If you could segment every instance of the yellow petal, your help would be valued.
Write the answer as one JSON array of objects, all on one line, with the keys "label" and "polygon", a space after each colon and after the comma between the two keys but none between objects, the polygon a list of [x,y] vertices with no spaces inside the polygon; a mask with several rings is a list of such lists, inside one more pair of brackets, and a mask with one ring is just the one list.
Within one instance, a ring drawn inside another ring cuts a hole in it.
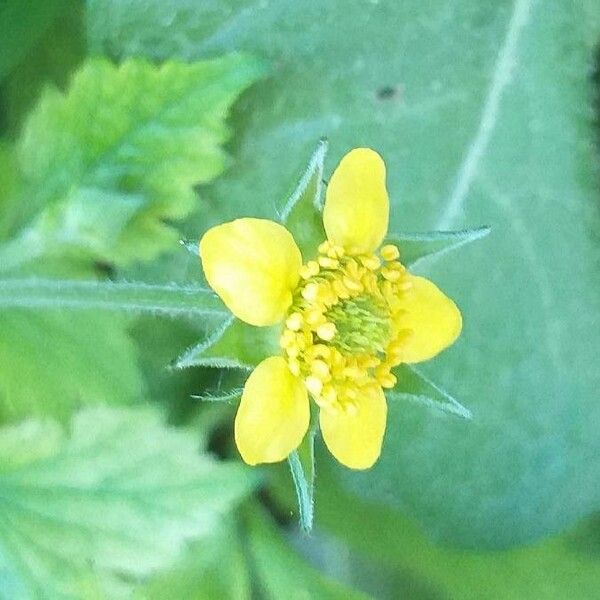
[{"label": "yellow petal", "polygon": [[399,327],[410,329],[411,332],[400,352],[401,362],[416,363],[430,359],[452,344],[459,337],[462,327],[462,319],[460,311],[453,301],[446,296],[438,287],[426,278],[409,275],[409,279],[412,283],[412,288],[403,294],[401,300],[403,309],[406,313],[401,313],[398,322]]},{"label": "yellow petal", "polygon": [[374,388],[371,394],[365,395],[357,400],[356,411],[351,412],[342,410],[332,412],[325,409],[320,410],[320,427],[325,442],[329,450],[339,462],[350,468],[357,469],[366,469],[371,467],[379,457],[386,425],[387,406],[384,394],[381,388]]},{"label": "yellow petal", "polygon": [[371,253],[379,247],[387,232],[389,215],[389,202],[386,186],[386,173],[385,164],[379,154],[369,148],[357,148],[345,155],[334,172],[327,187],[326,198],[323,215],[324,225],[328,239],[336,245],[342,246],[350,254]]},{"label": "yellow petal", "polygon": [[245,385],[235,420],[235,438],[238,449],[244,461],[251,465],[276,462],[283,460],[300,444],[309,426],[310,410],[307,392],[303,382],[291,373],[283,357],[270,357],[261,362],[251,374]]},{"label": "yellow petal", "polygon": [[299,272],[302,262],[301,254],[291,234],[281,225],[268,220],[249,218],[242,218],[211,228],[200,240],[199,251],[207,281],[235,316],[249,324],[257,326],[272,325],[282,320],[292,301],[292,292],[299,280]]}]

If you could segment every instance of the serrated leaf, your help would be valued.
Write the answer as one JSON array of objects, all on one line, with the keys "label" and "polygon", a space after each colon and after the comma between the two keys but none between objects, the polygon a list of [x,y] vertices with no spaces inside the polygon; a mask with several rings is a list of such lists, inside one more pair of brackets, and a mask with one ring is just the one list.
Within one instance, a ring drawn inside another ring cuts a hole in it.
[{"label": "serrated leaf", "polygon": [[[80,270],[89,276],[89,266],[96,261],[121,262],[153,256],[179,237],[167,222],[184,218],[196,203],[192,185],[210,180],[224,168],[226,157],[220,146],[229,136],[223,121],[234,98],[262,72],[257,62],[240,54],[195,64],[171,63],[158,67],[145,61],[129,61],[117,67],[102,59],[89,60],[76,74],[66,95],[49,88],[33,112],[18,143],[18,168],[21,180],[7,200],[13,208],[0,233],[19,232],[0,247],[0,270],[12,273],[60,273]],[[30,314],[10,309],[0,315],[0,415],[8,419],[30,414],[54,414],[62,418],[81,403],[129,403],[141,395],[141,379],[136,367],[137,357],[125,329],[128,321],[113,315],[44,313]],[[29,297],[12,298],[13,306],[55,309],[63,301],[63,308],[110,308],[111,299],[103,296],[100,284],[75,282],[71,287],[49,289],[29,288]],[[179,303],[176,314],[197,312],[192,297]],[[165,314],[163,299],[155,298],[158,313]],[[113,301],[121,302],[113,288]],[[8,163],[12,157],[5,155],[2,162]]]},{"label": "serrated leaf", "polygon": [[451,414],[466,419],[472,419],[471,411],[463,406],[454,398],[444,390],[429,379],[416,367],[409,365],[399,365],[392,370],[398,381],[397,385],[391,390],[386,390],[386,396],[389,400],[414,402],[429,408]]},{"label": "serrated leaf", "polygon": [[487,236],[490,232],[490,227],[479,227],[479,228],[448,232],[443,231],[420,233],[398,233],[390,232],[386,237],[385,243],[395,244],[399,247],[402,263],[407,266],[411,266],[427,258],[438,258],[469,243]]},{"label": "serrated leaf", "polygon": [[174,2],[135,2],[117,10],[124,19],[111,22],[106,16],[117,3],[96,1],[97,31],[103,29],[107,49],[112,55],[192,56],[238,48],[278,60],[278,76],[246,98],[239,122],[244,124],[244,137],[236,151],[238,169],[215,184],[210,191],[225,220],[240,216],[241,207],[228,200],[257,198],[253,205],[246,201],[242,211],[272,218],[272,205],[283,196],[301,158],[313,149],[314,139],[328,135],[330,146],[325,177],[347,149],[366,144],[379,150],[386,161],[392,209],[390,230],[456,229],[474,224],[489,224],[495,233],[482,244],[469,245],[451,259],[429,264],[427,275],[458,303],[464,317],[464,332],[456,345],[422,370],[451,390],[477,415],[476,423],[436,418],[421,409],[391,402],[387,441],[379,465],[365,475],[341,474],[357,495],[398,506],[447,543],[492,547],[528,542],[561,530],[600,507],[600,452],[598,439],[600,371],[597,366],[600,340],[599,252],[597,236],[590,234],[599,229],[596,136],[592,128],[590,66],[599,31],[596,5],[558,0],[486,3],[464,0],[451,5],[410,0],[396,3],[331,1],[324,19],[320,2],[271,2],[269,10],[217,9]]},{"label": "serrated leaf", "polygon": [[[117,67],[102,59],[89,59],[74,76],[66,95],[48,88],[37,106],[29,117],[18,145],[18,159],[24,182],[21,196],[28,199],[20,223],[41,209],[53,212],[55,204],[63,205],[61,211],[74,211],[64,203],[81,202],[83,190],[91,190],[90,204],[100,194],[125,194],[121,202],[108,202],[104,207],[110,221],[121,223],[113,247],[103,248],[99,258],[125,263],[134,259],[149,259],[174,244],[178,238],[177,232],[165,222],[180,220],[192,211],[196,202],[193,185],[210,181],[224,169],[227,157],[220,147],[230,134],[224,123],[229,107],[238,94],[262,73],[262,65],[247,56],[231,55],[226,57],[190,64],[170,62],[158,67],[144,60],[129,60]],[[133,211],[130,200],[132,191],[140,204]]]},{"label": "serrated leaf", "polygon": [[[2,518],[0,522],[0,543],[4,543],[20,578],[34,597],[49,598],[81,597],[83,585],[94,585],[99,590],[127,590],[133,580],[151,574],[177,557],[186,541],[210,534],[223,514],[251,490],[253,483],[250,471],[239,465],[222,463],[198,454],[196,436],[166,428],[158,413],[149,409],[121,410],[103,408],[83,411],[75,417],[70,436],[61,438],[51,454],[41,455],[36,446],[46,446],[45,434],[56,437],[56,425],[39,426],[37,437],[32,436],[29,422],[0,432],[0,444],[5,450],[0,458],[0,499]],[[13,449],[21,458],[6,465],[6,436],[13,442]],[[24,461],[20,447],[25,439],[32,448],[30,460]]]},{"label": "serrated leaf", "polygon": [[327,150],[327,140],[321,140],[312,156],[306,169],[300,178],[296,187],[285,203],[281,216],[281,221],[292,234],[300,249],[305,262],[316,255],[318,245],[326,239],[322,218],[322,186],[324,162]]},{"label": "serrated leaf", "polygon": [[77,407],[87,404],[130,404],[138,400],[142,393],[143,385],[137,366],[137,350],[125,331],[128,320],[119,315],[109,314],[94,314],[92,319],[87,312],[71,313],[2,309],[0,313],[0,421],[16,419],[34,415],[56,416],[64,420]]}]

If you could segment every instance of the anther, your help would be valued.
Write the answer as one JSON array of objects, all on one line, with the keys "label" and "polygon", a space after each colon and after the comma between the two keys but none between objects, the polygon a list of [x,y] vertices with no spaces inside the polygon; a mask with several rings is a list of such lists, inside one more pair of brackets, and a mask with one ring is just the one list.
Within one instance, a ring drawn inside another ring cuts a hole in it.
[{"label": "anther", "polygon": [[317,377],[312,375],[305,378],[305,385],[307,389],[314,397],[318,397],[321,393],[323,388],[323,382]]},{"label": "anther", "polygon": [[300,268],[300,271],[299,271],[301,278],[307,280],[315,276],[319,273],[320,269],[319,265],[317,261],[311,260]]},{"label": "anther", "polygon": [[283,348],[287,348],[293,345],[296,340],[296,336],[294,332],[286,328],[280,338],[280,346]]},{"label": "anther", "polygon": [[377,256],[373,255],[368,255],[362,256],[359,260],[365,267],[371,271],[377,270],[381,265],[381,260]]},{"label": "anther", "polygon": [[311,282],[303,288],[301,293],[303,298],[309,302],[314,302],[318,298],[319,290],[319,286],[316,282]]},{"label": "anther", "polygon": [[318,258],[318,262],[321,267],[329,269],[334,270],[339,268],[339,262],[337,259],[326,256],[321,256]]},{"label": "anther", "polygon": [[300,376],[301,370],[300,363],[298,359],[294,357],[292,357],[288,359],[288,366],[290,370],[291,373],[295,376]]},{"label": "anther", "polygon": [[360,282],[355,279],[348,276],[343,276],[343,283],[348,290],[352,292],[360,292],[364,289]]},{"label": "anther", "polygon": [[384,267],[381,269],[381,273],[386,280],[393,282],[399,281],[402,276],[402,272],[396,269],[388,267]]},{"label": "anther", "polygon": [[286,327],[293,331],[297,331],[301,329],[303,323],[303,319],[301,313],[295,312],[288,317],[286,321]]},{"label": "anther", "polygon": [[391,244],[383,246],[380,250],[380,254],[383,259],[388,262],[393,261],[399,258],[400,254],[399,249],[394,245]]},{"label": "anther", "polygon": [[312,361],[311,366],[311,370],[314,375],[323,381],[330,379],[330,374],[329,367],[323,360],[317,359]]},{"label": "anther", "polygon": [[327,254],[328,250],[332,247],[329,241],[326,241],[321,243],[318,247],[318,252],[321,254]]},{"label": "anther", "polygon": [[330,322],[327,322],[318,326],[316,332],[318,337],[325,341],[331,341],[335,336],[337,332],[335,324]]}]

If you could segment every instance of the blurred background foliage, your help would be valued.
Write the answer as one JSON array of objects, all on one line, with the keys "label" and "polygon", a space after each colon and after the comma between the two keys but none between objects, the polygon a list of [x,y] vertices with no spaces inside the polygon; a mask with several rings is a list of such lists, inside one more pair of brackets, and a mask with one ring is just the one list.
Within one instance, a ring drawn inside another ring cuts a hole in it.
[{"label": "blurred background foliage", "polygon": [[191,397],[220,384],[212,369],[169,370],[171,361],[212,327],[206,320],[1,307],[0,317],[0,598],[143,598],[596,598],[600,584],[600,447],[599,427],[600,263],[596,45],[600,40],[600,12],[594,0],[433,1],[333,1],[329,2],[178,0],[0,0],[0,279],[36,275],[188,284],[202,282],[198,262],[176,244],[179,238],[197,239],[212,224],[240,215],[273,217],[282,205],[320,137],[331,140],[325,173],[352,147],[369,145],[386,158],[394,228],[409,231],[492,226],[489,238],[462,251],[417,266],[456,299],[466,319],[462,340],[425,370],[475,413],[471,423],[450,419],[409,404],[393,403],[382,460],[367,474],[342,470],[323,452],[318,452],[315,532],[301,535],[287,465],[251,470],[240,465],[230,440],[235,405],[199,402]]}]

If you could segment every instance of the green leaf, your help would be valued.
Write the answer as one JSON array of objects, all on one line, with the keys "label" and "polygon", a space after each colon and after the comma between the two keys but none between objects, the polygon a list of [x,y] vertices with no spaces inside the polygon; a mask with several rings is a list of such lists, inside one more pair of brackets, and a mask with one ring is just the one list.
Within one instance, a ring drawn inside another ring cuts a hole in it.
[{"label": "green leaf", "polygon": [[[251,490],[253,483],[249,470],[239,465],[221,463],[197,454],[196,436],[170,429],[163,424],[159,415],[150,409],[122,410],[104,408],[82,411],[74,419],[70,436],[65,438],[56,424],[27,422],[0,432],[0,506],[0,540],[10,557],[16,573],[34,597],[69,598],[85,596],[82,589],[90,584],[99,590],[127,589],[132,581],[148,575],[171,562],[183,548],[185,541],[209,535],[219,523],[220,516]],[[28,459],[22,450],[25,442],[32,451]],[[48,435],[55,443],[49,448]],[[19,457],[15,464],[12,453]]]},{"label": "green leaf", "polygon": [[[179,234],[165,221],[178,221],[188,215],[197,205],[193,185],[208,182],[221,173],[227,163],[221,145],[230,135],[223,121],[233,100],[262,73],[262,65],[241,53],[225,57],[191,64],[170,62],[158,67],[143,60],[129,60],[117,67],[102,59],[90,59],[76,73],[65,96],[54,89],[47,89],[26,124],[18,145],[18,158],[23,177],[23,223],[41,208],[52,214],[41,218],[57,221],[55,204],[64,223],[64,211],[94,221],[84,227],[95,231],[101,216],[116,224],[117,239],[100,252],[100,258],[122,263],[137,259],[149,259],[176,243]],[[90,215],[81,210],[90,204],[95,212]],[[104,213],[96,210],[105,195]],[[114,194],[124,194],[119,203]],[[87,244],[76,241],[87,251]]]},{"label": "green leaf", "polygon": [[285,597],[302,598],[317,598],[325,600],[367,600],[365,595],[349,589],[327,578],[305,563],[292,548],[288,545],[265,515],[257,509],[248,512],[247,519],[248,548],[253,560],[257,582],[264,598],[275,600]]},{"label": "green leaf", "polygon": [[12,420],[32,415],[49,415],[65,419],[77,407],[87,404],[129,404],[138,400],[142,393],[143,385],[137,366],[137,350],[125,331],[128,320],[119,315],[95,314],[91,318],[87,312],[74,313],[3,309],[0,313],[0,420]]},{"label": "green leaf", "polygon": [[56,85],[60,90],[65,88],[71,75],[87,54],[85,35],[85,6],[78,0],[59,0],[58,2],[46,3],[43,9],[34,8],[35,2],[20,3],[29,18],[36,12],[38,16],[52,5],[54,11],[58,11],[50,24],[38,39],[25,41],[21,38],[21,58],[3,82],[3,122],[6,126],[7,134],[12,138],[17,136],[25,117],[36,103],[43,88],[49,84]]},{"label": "green leaf", "polygon": [[464,407],[453,397],[430,380],[414,366],[408,365],[399,365],[392,370],[399,381],[393,390],[386,390],[386,396],[388,400],[413,402],[435,410],[451,414],[466,419],[472,419],[471,411]]},{"label": "green leaf", "polygon": [[121,237],[134,218],[146,203],[144,196],[131,194],[127,195],[95,189],[77,189],[70,193],[66,200],[49,206],[31,224],[12,239],[0,246],[0,272],[15,272],[24,264],[51,258],[55,258],[63,261],[80,259],[110,261],[114,250]]},{"label": "green leaf", "polygon": [[25,55],[29,49],[60,14],[68,4],[67,0],[54,0],[50,2],[43,0],[30,1],[26,4],[18,0],[6,0],[0,7],[0,81],[4,78],[10,71]]},{"label": "green leaf", "polygon": [[[478,417],[475,423],[439,418],[417,407],[392,402],[385,446],[379,464],[366,474],[338,472],[357,495],[401,508],[445,542],[480,547],[508,546],[532,541],[563,529],[600,507],[600,449],[597,424],[600,420],[598,356],[600,352],[600,252],[596,232],[599,228],[597,158],[591,114],[591,60],[600,29],[595,3],[520,0],[486,3],[468,0],[452,3],[411,0],[394,3],[338,0],[328,3],[326,19],[319,1],[270,3],[268,10],[249,10],[246,5],[213,8],[172,2],[136,2],[117,10],[122,19],[109,20],[116,3],[96,1],[95,39],[113,55],[197,56],[234,49],[253,52],[277,61],[277,77],[247,94],[234,121],[245,127],[236,151],[237,170],[216,182],[210,192],[223,220],[251,214],[273,218],[272,209],[316,139],[326,135],[330,141],[325,177],[349,148],[368,145],[378,150],[386,160],[392,208],[390,230],[424,231],[461,229],[473,224],[489,224],[495,233],[482,244],[471,244],[450,260],[418,265],[461,307],[465,325],[459,342],[422,370],[428,377],[454,392]],[[243,206],[229,200],[244,197]]]},{"label": "green leaf", "polygon": [[164,573],[159,574],[137,591],[135,598],[141,598],[145,600],[179,600],[183,599],[200,600],[217,598],[224,600],[251,600],[251,578],[248,561],[242,546],[239,533],[236,529],[237,524],[233,518],[218,527],[210,537],[193,544],[179,562]]},{"label": "green leaf", "polygon": [[16,160],[12,146],[7,143],[0,141],[0,239],[4,238],[8,233],[11,225],[11,217],[16,211],[15,191],[17,178]]},{"label": "green leaf", "polygon": [[234,318],[230,317],[213,330],[204,340],[190,348],[178,358],[174,365],[178,368],[186,368],[196,366],[227,368],[238,368],[250,370],[263,360],[268,357],[281,352],[278,342],[280,330],[280,326],[264,327],[254,327]]},{"label": "green leaf", "polygon": [[[598,558],[598,518],[583,523],[574,531],[521,548],[487,553],[453,549],[435,544],[434,540],[428,539],[413,521],[400,513],[385,507],[364,503],[334,487],[332,480],[325,480],[319,488],[319,519],[330,540],[332,535],[345,545],[334,547],[337,553],[343,552],[351,557],[366,557],[380,568],[384,568],[392,579],[401,578],[409,587],[407,598],[450,598],[458,600],[481,598],[504,600],[531,598],[538,600],[559,600],[565,598],[595,598],[600,580],[600,562]],[[319,554],[326,569],[326,558],[332,554],[321,550]],[[356,581],[364,581],[364,573],[353,571]],[[365,530],[365,514],[369,515],[367,530]],[[426,592],[421,596],[414,592],[420,589]],[[346,510],[342,515],[339,506],[345,506]],[[396,590],[402,585],[401,581],[396,583]],[[327,478],[327,473],[321,472],[322,477]],[[398,597],[392,593],[389,598]]]},{"label": "green leaf", "polygon": [[321,140],[312,156],[306,169],[300,179],[295,189],[289,197],[285,204],[280,217],[281,221],[292,234],[301,251],[305,262],[316,255],[318,245],[326,239],[322,218],[322,203],[323,169],[324,161],[327,150],[327,140]]},{"label": "green leaf", "polygon": [[[158,67],[143,61],[129,61],[117,68],[104,60],[90,60],[77,72],[66,96],[53,89],[47,91],[28,121],[17,148],[17,169],[1,169],[10,191],[2,190],[0,231],[5,237],[23,225],[17,235],[0,246],[0,270],[22,278],[26,274],[88,275],[92,262],[122,262],[155,255],[179,237],[165,220],[174,221],[186,216],[196,202],[192,185],[210,180],[224,168],[226,156],[219,146],[229,137],[224,121],[229,106],[239,92],[259,75],[261,67],[249,57],[233,55],[192,65],[172,63]],[[162,314],[214,320],[226,316],[213,294],[194,288],[177,290],[172,286],[142,286],[22,279],[1,284],[4,310],[0,318],[0,417],[13,419],[28,414],[55,415],[64,419],[77,406],[87,403],[129,403],[139,398],[143,389],[135,350],[125,330],[129,321],[119,316],[98,314],[98,310]],[[0,162],[10,167],[15,163],[9,147],[0,156]],[[68,315],[64,310],[85,309],[87,313]]]},{"label": "green leaf", "polygon": [[400,250],[401,260],[406,266],[412,266],[426,258],[439,258],[447,253],[486,236],[490,233],[490,227],[481,227],[479,228],[448,232],[406,233],[389,233],[384,243],[396,244]]}]

